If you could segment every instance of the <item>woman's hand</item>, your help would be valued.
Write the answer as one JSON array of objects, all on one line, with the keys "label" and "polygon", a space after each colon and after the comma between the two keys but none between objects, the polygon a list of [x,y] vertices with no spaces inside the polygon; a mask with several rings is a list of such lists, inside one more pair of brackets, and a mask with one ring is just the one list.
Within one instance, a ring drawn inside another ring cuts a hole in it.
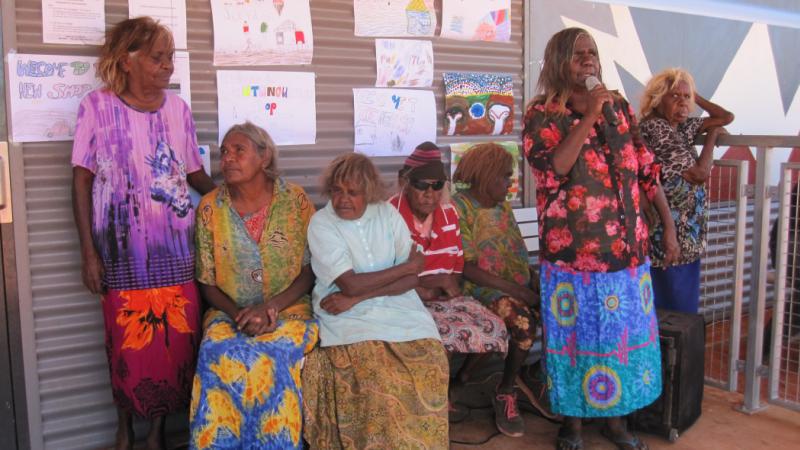
[{"label": "woman's hand", "polygon": [[104,275],[104,266],[102,260],[94,249],[83,252],[82,253],[82,268],[81,272],[83,284],[88,288],[91,293],[96,294],[101,294],[105,291],[102,284],[102,280]]},{"label": "woman's hand", "polygon": [[246,307],[239,310],[234,319],[239,330],[251,336],[256,336],[272,332],[276,329],[278,324],[277,315],[277,311],[272,307],[266,304]]},{"label": "woman's hand", "polygon": [[337,315],[350,309],[358,302],[358,298],[354,297],[350,297],[340,292],[335,292],[325,297],[320,303],[321,308],[330,314]]},{"label": "woman's hand", "polygon": [[593,117],[593,123],[601,115],[603,106],[606,102],[613,103],[611,93],[607,90],[603,84],[599,84],[589,92],[587,110],[587,116]]},{"label": "woman's hand", "polygon": [[462,296],[463,294],[461,287],[459,283],[458,276],[451,275],[447,277],[445,283],[443,287],[444,295],[449,299],[450,299]]},{"label": "woman's hand", "polygon": [[663,242],[665,255],[663,261],[665,268],[677,262],[680,256],[680,248],[678,243],[676,230],[673,224],[672,226],[664,226],[664,238]]},{"label": "woman's hand", "polygon": [[423,271],[424,269],[425,258],[422,252],[418,251],[416,243],[413,243],[409,252],[408,259],[406,262],[413,271],[413,275],[417,275]]}]

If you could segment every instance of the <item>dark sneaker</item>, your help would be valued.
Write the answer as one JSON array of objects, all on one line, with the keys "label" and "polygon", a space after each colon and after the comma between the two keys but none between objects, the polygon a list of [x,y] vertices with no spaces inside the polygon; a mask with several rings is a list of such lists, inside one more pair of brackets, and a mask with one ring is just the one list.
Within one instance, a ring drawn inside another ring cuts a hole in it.
[{"label": "dark sneaker", "polygon": [[524,423],[517,406],[516,392],[510,393],[496,393],[493,399],[493,404],[495,416],[495,422],[499,431],[505,435],[511,437],[521,437],[524,433]]}]

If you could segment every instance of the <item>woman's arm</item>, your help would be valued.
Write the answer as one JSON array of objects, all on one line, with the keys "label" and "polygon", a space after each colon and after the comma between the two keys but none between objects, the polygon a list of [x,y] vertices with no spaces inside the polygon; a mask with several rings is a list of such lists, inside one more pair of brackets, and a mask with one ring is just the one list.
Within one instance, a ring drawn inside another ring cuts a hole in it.
[{"label": "woman's arm", "polygon": [[562,142],[557,146],[553,152],[552,159],[553,169],[557,175],[564,176],[568,174],[576,162],[585,141],[602,111],[602,107],[604,103],[613,101],[611,95],[601,84],[591,91],[587,97],[588,104],[584,115],[577,126],[570,131]]},{"label": "woman's arm", "polygon": [[95,295],[103,292],[102,280],[104,273],[103,263],[95,247],[91,232],[92,212],[92,188],[95,175],[89,170],[75,165],[73,169],[72,200],[73,213],[79,237],[82,268],[81,272],[84,285]]},{"label": "woman's arm", "polygon": [[693,184],[698,185],[704,184],[708,180],[713,164],[713,151],[716,146],[716,142],[720,134],[724,133],[723,127],[715,127],[708,130],[701,153],[698,159],[692,167],[688,169],[682,174],[683,178]]},{"label": "woman's arm", "polygon": [[707,100],[698,94],[695,94],[695,103],[704,110],[709,113],[709,117],[705,118],[698,133],[701,133],[712,128],[725,126],[731,123],[734,119],[734,115],[720,106]]},{"label": "woman's arm", "polygon": [[[285,290],[270,298],[265,300],[262,304],[250,307],[242,308],[238,312],[234,318],[239,328],[246,330],[250,329],[254,332],[250,334],[261,334],[273,331],[277,326],[277,314],[293,304],[303,296],[308,294],[314,282],[314,275],[309,264],[302,267],[300,273]],[[253,326],[253,328],[248,328],[248,325]]]},{"label": "woman's arm", "polygon": [[664,246],[665,256],[663,261],[665,266],[669,266],[679,258],[680,254],[680,248],[678,244],[675,224],[671,214],[668,202],[660,185],[659,185],[655,193],[653,203],[658,213],[664,228]]},{"label": "woman's arm", "polygon": [[475,263],[465,262],[464,269],[464,277],[476,284],[492,288],[505,293],[524,302],[532,307],[537,306],[538,300],[537,295],[531,290],[524,286],[506,280],[498,276],[479,268]]},{"label": "woman's arm", "polygon": [[[424,255],[416,250],[416,246],[412,244],[407,261],[383,270],[372,272],[356,273],[351,269],[341,275],[334,281],[344,295],[350,297],[360,297],[366,295],[370,298],[380,295],[375,293],[382,288],[406,277],[411,276],[415,278],[424,269]],[[412,286],[406,290],[416,287],[417,282]],[[391,294],[379,294],[382,295],[393,295]]]},{"label": "woman's arm", "polygon": [[462,291],[460,285],[461,273],[453,273],[451,274],[439,274],[427,275],[419,278],[419,285],[416,289],[418,294],[423,301],[436,301],[447,300],[462,295]]},{"label": "woman's arm", "polygon": [[204,299],[209,302],[211,306],[227,314],[231,319],[235,319],[239,311],[239,308],[233,300],[216,286],[206,284],[199,282],[199,289]]},{"label": "woman's arm", "polygon": [[417,287],[419,283],[419,278],[415,275],[405,275],[393,281],[379,287],[368,293],[352,296],[348,295],[343,292],[336,292],[329,295],[321,301],[320,306],[327,312],[334,315],[348,310],[358,303],[368,299],[380,296],[384,296],[399,295]]},{"label": "woman's arm", "polygon": [[202,196],[214,189],[216,186],[214,182],[206,173],[202,168],[200,170],[187,174],[187,181],[191,187],[198,191]]}]

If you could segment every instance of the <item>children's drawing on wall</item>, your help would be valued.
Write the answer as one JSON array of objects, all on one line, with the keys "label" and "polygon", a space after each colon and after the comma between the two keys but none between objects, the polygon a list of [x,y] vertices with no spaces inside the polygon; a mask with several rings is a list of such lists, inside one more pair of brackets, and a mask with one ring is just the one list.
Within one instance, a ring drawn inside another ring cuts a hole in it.
[{"label": "children's drawing on wall", "polygon": [[443,74],[446,94],[445,101],[445,119],[444,123],[446,135],[465,135],[488,134],[492,135],[509,134],[513,131],[513,85],[511,75],[495,74],[447,72]]},{"label": "children's drawing on wall", "polygon": [[217,77],[219,131],[220,140],[231,126],[249,121],[266,129],[277,145],[314,144],[316,139],[315,73],[309,72],[227,71],[218,70]]},{"label": "children's drawing on wall", "polygon": [[433,77],[433,50],[431,41],[415,40],[383,39],[376,39],[376,53],[377,77],[375,87],[428,87],[432,85]]},{"label": "children's drawing on wall", "polygon": [[437,25],[436,13],[433,0],[354,0],[355,36],[364,36],[404,37],[411,36],[433,36]]},{"label": "children's drawing on wall", "polygon": [[[520,186],[520,155],[519,148],[516,142],[512,141],[499,141],[494,143],[499,145],[506,149],[513,157],[514,161],[513,166],[512,185],[509,189],[507,196],[508,201],[513,202],[519,198]],[[450,144],[451,156],[451,179],[464,153],[472,147],[478,144],[476,141],[471,143],[460,143]],[[453,191],[463,189],[468,189],[469,185],[464,185],[460,183],[454,183],[452,187]]]},{"label": "children's drawing on wall", "polygon": [[214,65],[221,66],[262,65],[294,65],[311,63],[313,52],[313,39],[309,0],[211,0],[214,34]]},{"label": "children's drawing on wall", "polygon": [[60,55],[38,55],[9,53],[8,58],[9,84],[12,134],[11,139],[16,142],[59,141],[71,140],[74,135],[77,113],[80,102],[84,96],[102,84],[95,76],[96,57]]},{"label": "children's drawing on wall", "polygon": [[509,42],[511,35],[510,0],[443,0],[441,37],[462,40]]},{"label": "children's drawing on wall", "polygon": [[419,143],[427,141],[436,142],[436,112],[434,95],[431,91],[400,89],[353,89],[354,107],[355,151],[371,156],[405,156],[410,154]]}]

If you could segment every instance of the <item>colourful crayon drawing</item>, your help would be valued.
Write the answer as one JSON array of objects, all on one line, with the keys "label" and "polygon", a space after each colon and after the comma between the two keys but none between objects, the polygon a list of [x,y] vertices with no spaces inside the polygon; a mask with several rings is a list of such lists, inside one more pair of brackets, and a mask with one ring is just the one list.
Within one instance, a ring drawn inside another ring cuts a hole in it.
[{"label": "colourful crayon drawing", "polygon": [[248,65],[285,65],[310,64],[313,56],[313,37],[309,4],[309,0],[293,0],[289,2],[282,0],[211,0],[214,31],[214,65],[221,66]]},{"label": "colourful crayon drawing", "polygon": [[445,115],[444,130],[446,135],[467,135],[486,134],[491,135],[510,134],[513,130],[513,85],[511,75],[493,74],[447,72],[443,74],[446,94],[445,101]]},{"label": "colourful crayon drawing", "polygon": [[433,36],[437,23],[436,13],[433,0],[354,0],[355,36],[375,36],[396,37],[419,36]]},{"label": "colourful crayon drawing", "polygon": [[405,156],[411,153],[419,143],[427,141],[436,142],[436,115],[435,100],[432,91],[393,89],[353,89],[354,101],[354,150],[369,156]]},{"label": "colourful crayon drawing", "polygon": [[510,0],[444,0],[443,4],[441,37],[462,40],[509,42],[511,35]]},{"label": "colourful crayon drawing", "polygon": [[433,77],[433,50],[431,41],[388,39],[376,39],[376,58],[377,70],[376,87],[428,87],[432,85]]},{"label": "colourful crayon drawing", "polygon": [[[520,155],[519,148],[516,142],[512,141],[503,141],[501,142],[493,142],[505,148],[513,157],[514,161],[513,168],[512,185],[509,189],[507,196],[507,200],[512,202],[518,199],[520,190]],[[455,144],[450,144],[451,178],[457,167],[463,155],[471,148],[480,143],[457,143]],[[452,187],[453,193],[457,190],[468,189],[470,186],[460,183],[453,183]]]}]

